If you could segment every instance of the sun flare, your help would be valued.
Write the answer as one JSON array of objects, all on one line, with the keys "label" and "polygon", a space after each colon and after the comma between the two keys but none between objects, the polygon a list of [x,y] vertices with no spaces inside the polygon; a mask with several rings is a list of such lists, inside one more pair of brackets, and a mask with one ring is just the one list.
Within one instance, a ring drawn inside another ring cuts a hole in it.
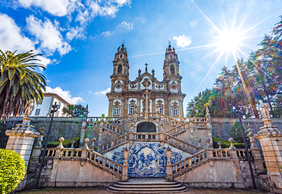
[{"label": "sun flare", "polygon": [[234,53],[235,52],[239,49],[242,44],[243,36],[241,35],[243,34],[238,31],[228,30],[226,30],[221,33],[220,34],[218,38],[217,36],[217,43],[216,43],[220,51],[221,50],[223,52],[230,52]]}]

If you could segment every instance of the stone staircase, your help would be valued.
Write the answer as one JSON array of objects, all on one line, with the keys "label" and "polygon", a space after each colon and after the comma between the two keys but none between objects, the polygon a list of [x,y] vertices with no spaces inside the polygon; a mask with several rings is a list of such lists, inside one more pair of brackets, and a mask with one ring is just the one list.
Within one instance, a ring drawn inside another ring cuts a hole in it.
[{"label": "stone staircase", "polygon": [[174,181],[170,182],[163,178],[134,178],[130,179],[126,182],[119,182],[109,186],[107,190],[114,193],[168,193],[183,192],[189,190],[186,186]]}]

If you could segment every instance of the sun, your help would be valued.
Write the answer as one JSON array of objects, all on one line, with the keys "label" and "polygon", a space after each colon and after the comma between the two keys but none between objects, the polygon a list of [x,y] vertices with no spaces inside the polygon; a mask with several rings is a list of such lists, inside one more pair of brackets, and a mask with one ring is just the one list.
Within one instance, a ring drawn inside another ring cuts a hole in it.
[{"label": "sun", "polygon": [[243,38],[243,34],[240,31],[236,30],[224,30],[226,31],[222,31],[216,39],[216,44],[219,50],[220,50],[223,52],[231,52],[233,53],[239,50],[242,45]]}]

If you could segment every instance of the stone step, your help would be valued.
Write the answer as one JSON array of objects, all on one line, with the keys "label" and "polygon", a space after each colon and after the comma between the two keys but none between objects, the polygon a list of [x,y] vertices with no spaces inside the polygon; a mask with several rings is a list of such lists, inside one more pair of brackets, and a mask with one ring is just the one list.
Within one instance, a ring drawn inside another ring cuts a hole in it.
[{"label": "stone step", "polygon": [[175,182],[170,182],[163,178],[133,178],[131,179],[130,179],[126,182],[118,182],[108,187],[108,191],[116,193],[164,193],[183,192],[189,190],[186,186],[174,181]]},{"label": "stone step", "polygon": [[177,184],[146,184],[148,185],[144,184],[127,184],[129,185],[123,184],[114,184],[113,186],[120,188],[161,188],[159,187],[164,188],[171,188],[183,186],[179,183],[175,183]]}]

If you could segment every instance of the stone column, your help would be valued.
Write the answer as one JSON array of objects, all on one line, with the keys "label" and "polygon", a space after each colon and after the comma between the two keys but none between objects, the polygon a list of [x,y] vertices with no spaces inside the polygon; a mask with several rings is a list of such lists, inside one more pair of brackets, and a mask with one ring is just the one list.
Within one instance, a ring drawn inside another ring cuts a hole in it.
[{"label": "stone column", "polygon": [[282,186],[281,169],[278,167],[282,166],[282,159],[281,161],[282,155],[281,156],[282,150],[282,148],[280,144],[281,142],[282,132],[277,127],[272,125],[271,123],[271,119],[269,118],[262,119],[264,126],[260,128],[260,129],[255,136],[260,142],[265,161],[266,166],[268,172],[267,173],[269,177],[271,182],[270,183],[271,192],[278,193],[282,193]]},{"label": "stone column", "polygon": [[34,127],[30,124],[31,118],[25,117],[23,119],[23,123],[21,124],[17,124],[16,127],[11,130],[8,130],[5,132],[8,137],[9,135],[8,143],[7,141],[6,149],[13,150],[21,155],[25,161],[25,165],[28,166],[29,161],[34,141],[35,137],[39,137],[40,133],[35,131]]},{"label": "stone column", "polygon": [[169,146],[166,150],[167,160],[167,168],[166,172],[167,180],[169,181],[173,181],[172,166],[170,159],[171,157],[171,150]]},{"label": "stone column", "polygon": [[122,177],[122,181],[127,181],[128,179],[128,161],[127,163],[129,151],[127,147],[127,145],[124,150],[124,161],[123,166]]},{"label": "stone column", "polygon": [[[12,129],[5,132],[8,137],[9,135],[8,143],[7,141],[6,149],[15,151],[16,152],[20,154],[25,161],[25,166],[28,167],[35,138],[40,136],[40,133],[35,131],[34,127],[30,124],[31,118],[30,118],[26,116],[23,119],[23,123],[21,124],[17,124],[16,127],[12,128]],[[19,190],[24,189],[25,186],[27,181],[27,174],[24,179],[21,182],[15,190]],[[36,155],[36,157],[39,157],[41,150],[37,150]]]},{"label": "stone column", "polygon": [[140,113],[141,111],[141,98],[139,98],[141,97],[137,98],[137,113]]},{"label": "stone column", "polygon": [[249,124],[248,123],[248,127],[247,131],[249,132],[247,135],[249,138],[250,139],[252,155],[254,159],[254,165],[256,170],[256,174],[261,173],[264,171],[263,160],[263,159],[260,153],[259,147],[257,146],[253,132],[255,130],[251,129],[251,125]]},{"label": "stone column", "polygon": [[83,144],[83,142],[85,135],[87,123],[84,119],[82,122],[82,123],[80,135],[80,142],[79,147],[81,148]]},{"label": "stone column", "polygon": [[156,112],[155,101],[155,97],[153,97],[152,100],[152,107],[151,111],[152,113]]},{"label": "stone column", "polygon": [[108,117],[112,117],[113,116],[112,112],[113,108],[113,100],[111,100],[113,99],[109,100],[109,106],[108,113]]},{"label": "stone column", "polygon": [[242,175],[240,167],[240,163],[239,159],[237,155],[236,148],[233,144],[233,138],[229,138],[230,146],[229,148],[231,157],[233,161],[233,164],[236,177],[237,181],[236,186],[236,188],[245,188],[245,186],[243,182],[242,178],[241,174]]}]

